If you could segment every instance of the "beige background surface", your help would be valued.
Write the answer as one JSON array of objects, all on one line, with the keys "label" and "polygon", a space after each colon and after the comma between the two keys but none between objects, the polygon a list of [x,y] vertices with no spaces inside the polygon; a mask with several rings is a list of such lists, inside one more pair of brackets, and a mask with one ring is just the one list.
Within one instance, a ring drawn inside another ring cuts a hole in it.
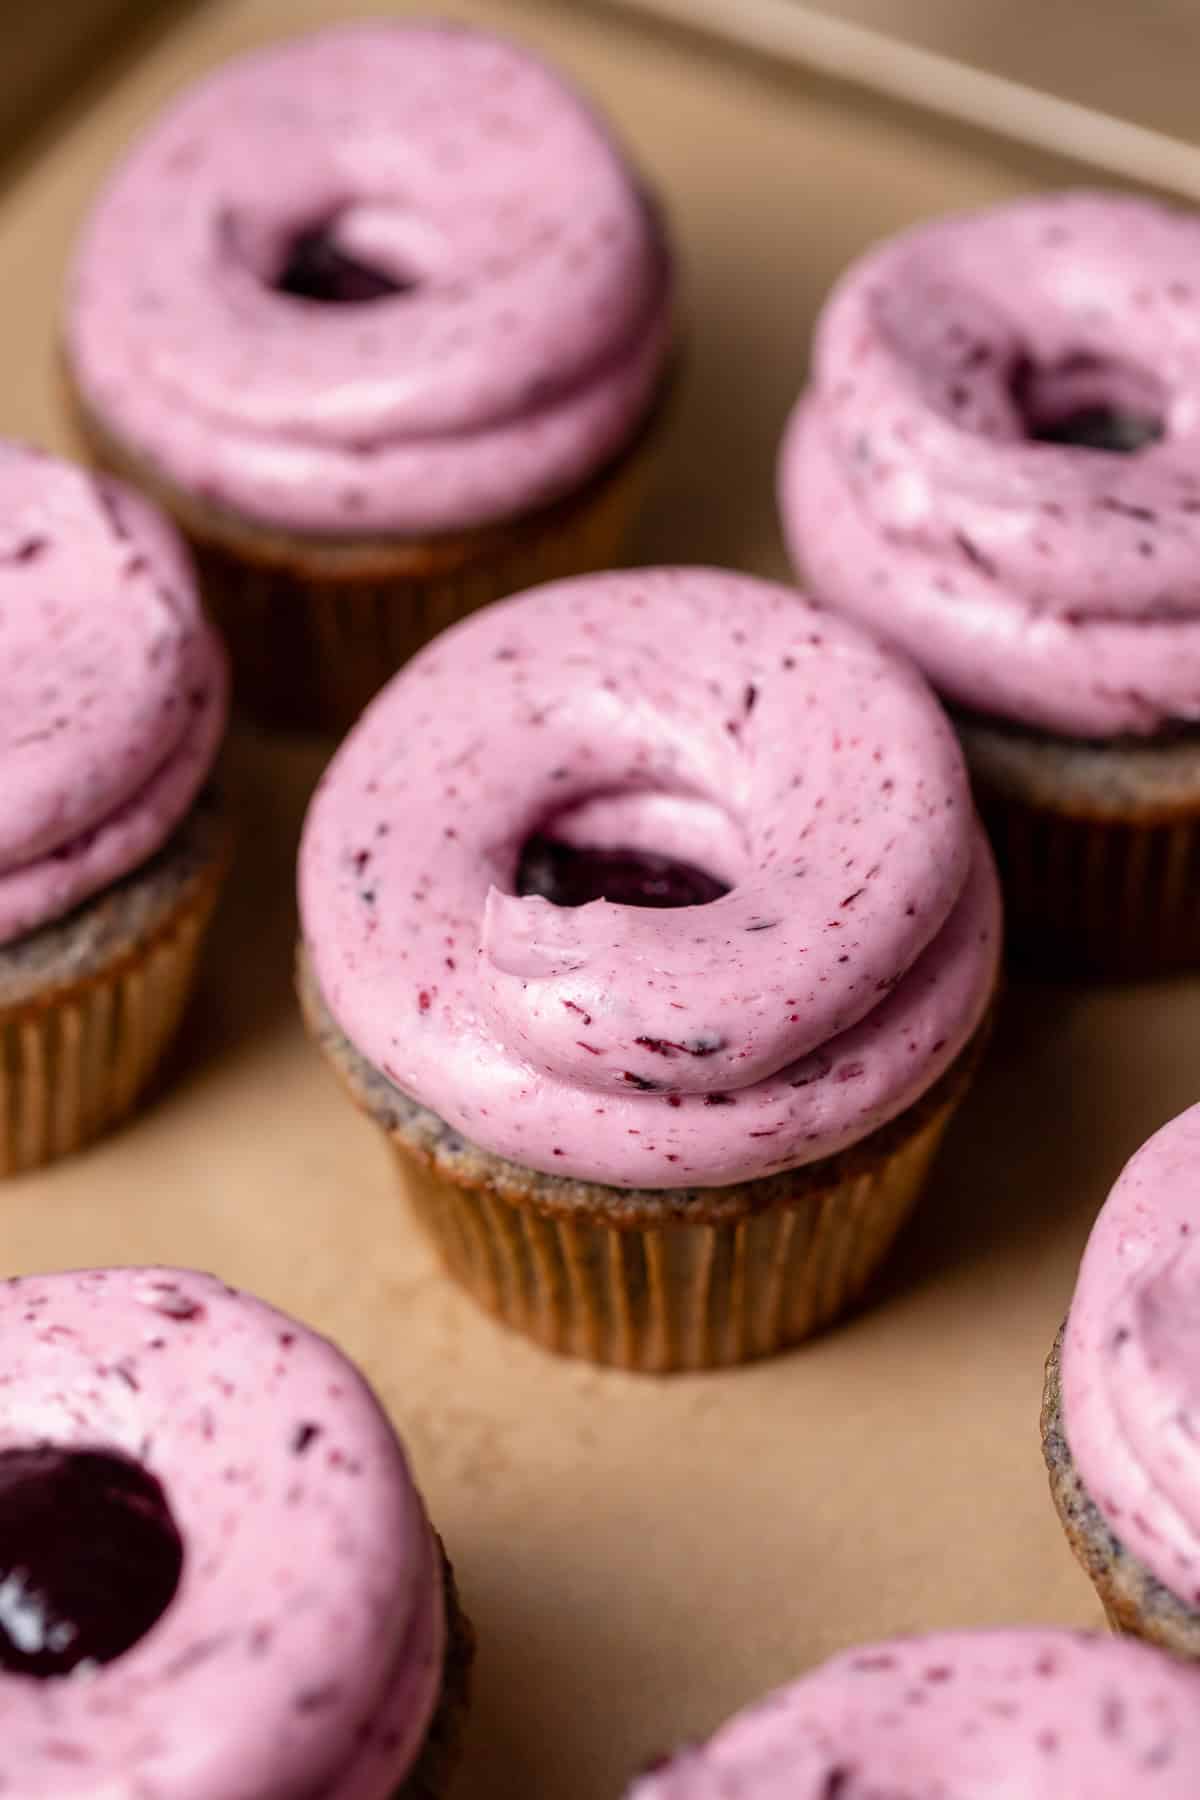
[{"label": "beige background surface", "polygon": [[[1013,991],[990,1062],[876,1309],[797,1355],[750,1371],[656,1384],[557,1362],[497,1330],[441,1279],[398,1202],[385,1152],[305,1045],[290,998],[291,868],[301,809],[324,752],[237,734],[228,769],[243,827],[242,854],[172,1089],[133,1129],[70,1165],[5,1187],[0,1218],[3,1270],[160,1259],[213,1267],[326,1329],[367,1366],[407,1436],[434,1515],[453,1551],[482,1642],[462,1800],[612,1800],[640,1760],[849,1642],[905,1629],[1020,1621],[1096,1622],[1099,1612],[1060,1538],[1047,1498],[1036,1436],[1041,1364],[1062,1313],[1088,1223],[1125,1155],[1200,1089],[1200,994],[1188,983],[1125,992]],[[802,372],[809,322],[833,274],[868,239],[925,212],[992,199],[1063,172],[1004,159],[992,146],[934,134],[913,117],[762,73],[577,7],[480,0],[446,10],[513,30],[560,58],[610,107],[667,194],[687,261],[694,328],[689,383],[639,554],[784,572],[770,499],[773,443]],[[95,182],[138,122],[187,76],[230,51],[339,10],[318,0],[216,0],[187,18],[41,148],[0,198],[0,430],[63,443],[54,377],[53,318],[69,238]]]}]

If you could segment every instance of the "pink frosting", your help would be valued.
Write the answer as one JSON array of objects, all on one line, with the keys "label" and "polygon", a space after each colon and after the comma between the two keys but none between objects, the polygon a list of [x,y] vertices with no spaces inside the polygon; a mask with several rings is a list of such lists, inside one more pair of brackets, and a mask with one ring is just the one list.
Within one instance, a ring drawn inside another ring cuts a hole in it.
[{"label": "pink frosting", "polygon": [[629,1800],[875,1800],[1093,1800],[1193,1800],[1200,1757],[1200,1675],[1156,1650],[1131,1642],[1057,1630],[1008,1630],[915,1637],[852,1650],[731,1720],[704,1746],[683,1753],[634,1785]]},{"label": "pink frosting", "polygon": [[[378,1070],[478,1143],[525,1166],[627,1186],[718,1185],[811,1161],[861,1137],[919,1096],[953,1060],[978,1024],[994,984],[999,941],[995,872],[974,821],[961,756],[947,722],[921,679],[859,632],[776,586],[713,570],[681,569],[595,576],[545,587],[477,614],[426,649],[373,703],[326,773],[309,815],[301,855],[302,924],[321,990],[347,1036]],[[706,907],[654,911],[599,902],[571,910],[510,891],[522,844],[543,828],[592,847],[656,850],[707,866],[731,891]]]},{"label": "pink frosting", "polygon": [[203,615],[185,552],[174,530],[150,505],[128,490],[21,446],[0,444],[0,946],[59,917],[154,854],[182,819],[212,768],[228,713],[225,659]]},{"label": "pink frosting", "polygon": [[1131,1160],[1102,1210],[1084,1256],[1063,1346],[1063,1419],[1070,1450],[1089,1493],[1120,1542],[1189,1608],[1200,1611],[1200,1218],[1196,1198],[1200,1174],[1200,1107],[1194,1107],[1160,1130]]},{"label": "pink frosting", "polygon": [[[652,401],[670,345],[667,253],[654,215],[619,149],[583,100],[534,57],[489,36],[456,27],[379,22],[334,28],[236,60],[181,97],[135,146],[96,204],[73,268],[67,315],[67,351],[87,402],[106,425],[185,490],[259,520],[310,532],[454,530],[521,513],[577,486],[625,443]],[[405,291],[356,304],[322,304],[277,292],[272,285],[298,232],[325,226],[340,250],[407,284]]]},{"label": "pink frosting", "polygon": [[78,1800],[79,1795],[168,1794],[175,1800],[306,1800],[387,1800],[412,1765],[430,1723],[440,1686],[445,1631],[439,1565],[429,1526],[392,1428],[360,1375],[333,1346],[269,1307],[206,1276],[170,1270],[116,1270],[27,1278],[0,1289],[4,1374],[0,1381],[0,1450],[43,1444],[114,1451],[140,1461],[162,1485],[184,1544],[183,1574],[175,1598],[144,1638],[114,1661],[53,1682],[0,1673],[0,1715],[7,1782],[24,1800]]},{"label": "pink frosting", "polygon": [[[792,416],[781,451],[780,500],[786,536],[805,580],[821,598],[879,627],[910,652],[947,697],[972,708],[1086,739],[1153,732],[1200,714],[1200,217],[1148,201],[1072,192],[921,226],[869,252],[839,282],[818,325],[811,385]],[[1158,418],[1162,439],[1126,456],[1033,440],[1029,428],[1105,402]]]}]

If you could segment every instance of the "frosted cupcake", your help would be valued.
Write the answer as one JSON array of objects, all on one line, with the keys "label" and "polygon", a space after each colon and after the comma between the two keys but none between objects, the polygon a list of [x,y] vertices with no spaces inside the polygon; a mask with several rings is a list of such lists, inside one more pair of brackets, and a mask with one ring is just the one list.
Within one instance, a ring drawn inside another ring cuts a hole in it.
[{"label": "frosted cupcake", "polygon": [[1000,1630],[904,1639],[852,1650],[731,1720],[706,1744],[666,1760],[632,1787],[631,1800],[853,1800],[1067,1800],[1192,1800],[1200,1758],[1200,1678],[1173,1660],[1146,1648],[1080,1633]]},{"label": "frosted cupcake", "polygon": [[923,225],[871,251],[840,280],[818,324],[811,384],[792,417],[783,446],[778,490],[785,532],[804,581],[817,596],[881,629],[913,656],[953,707],[1006,885],[1009,922],[1025,949],[1055,966],[1135,974],[1200,962],[1200,911],[1193,900],[1200,854],[1200,353],[1192,322],[1200,286],[1200,217],[1145,200],[1074,192]]},{"label": "frosted cupcake", "polygon": [[7,1780],[27,1800],[63,1800],[81,1793],[171,1795],[173,1800],[276,1800],[280,1795],[321,1794],[333,1800],[439,1800],[456,1757],[472,1649],[451,1577],[392,1428],[358,1371],[328,1342],[252,1297],[190,1271],[133,1268],[14,1279],[0,1293],[5,1384],[0,1404],[0,1668]]},{"label": "frosted cupcake", "polygon": [[548,586],[487,610],[430,645],[379,697],[333,760],[308,816],[301,853],[302,993],[310,1026],[355,1098],[391,1137],[416,1203],[449,1268],[487,1308],[551,1348],[641,1370],[704,1367],[771,1353],[828,1323],[860,1296],[910,1210],[972,1067],[996,977],[1000,916],[992,863],[974,818],[962,756],[944,715],[915,671],[786,589],[718,571],[678,569],[596,576]]},{"label": "frosted cupcake", "polygon": [[149,490],[182,524],[198,556],[207,597],[231,644],[243,694],[259,709],[286,719],[345,725],[412,650],[465,611],[532,581],[610,563],[641,488],[672,349],[670,265],[659,219],[619,147],[584,101],[540,61],[511,45],[460,27],[378,22],[341,26],[235,60],[177,99],[134,146],[97,201],[80,243],[68,291],[64,348],[73,394],[86,436],[102,462]]},{"label": "frosted cupcake", "polygon": [[208,784],[227,716],[225,656],[203,616],[187,557],[172,528],[140,496],[26,448],[0,444],[0,1175],[26,1169],[78,1148],[126,1115],[163,1059],[191,987],[198,953],[228,860],[228,830]]},{"label": "frosted cupcake", "polygon": [[1200,1425],[1196,1412],[1200,1373],[1197,1321],[1200,1316],[1200,1212],[1195,1201],[1200,1172],[1200,1108],[1192,1108],[1155,1135],[1128,1164],[1099,1216],[1084,1256],[1068,1319],[1048,1365],[1042,1433],[1054,1499],[1072,1548],[1098,1589],[1112,1625],[1200,1661]]}]

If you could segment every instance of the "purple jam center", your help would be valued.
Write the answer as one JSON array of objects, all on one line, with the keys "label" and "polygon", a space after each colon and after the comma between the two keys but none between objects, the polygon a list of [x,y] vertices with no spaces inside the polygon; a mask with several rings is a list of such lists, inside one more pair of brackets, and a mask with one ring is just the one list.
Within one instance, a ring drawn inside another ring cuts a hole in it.
[{"label": "purple jam center", "polygon": [[1161,439],[1165,430],[1152,380],[1136,368],[1112,364],[1081,351],[1048,368],[1038,367],[1029,357],[1019,359],[1011,378],[1011,394],[1031,441],[1071,446],[1110,453],[1131,454]]},{"label": "purple jam center", "polygon": [[151,1629],[175,1596],[183,1564],[183,1545],[160,1483],[139,1464],[119,1454],[98,1450],[70,1450],[48,1446],[0,1451],[0,1667],[12,1673],[46,1679],[66,1675],[83,1662],[108,1663],[125,1653]]},{"label": "purple jam center", "polygon": [[697,906],[713,902],[729,891],[727,886],[699,867],[651,852],[621,849],[605,850],[577,847],[546,836],[534,835],[524,847],[516,877],[516,893],[521,896],[539,896],[561,907],[578,907],[599,899],[627,906],[662,908]]},{"label": "purple jam center", "polygon": [[316,226],[300,233],[292,240],[286,261],[271,284],[277,292],[308,301],[329,304],[360,304],[411,291],[416,283],[399,279],[348,256],[335,243],[326,226]]}]

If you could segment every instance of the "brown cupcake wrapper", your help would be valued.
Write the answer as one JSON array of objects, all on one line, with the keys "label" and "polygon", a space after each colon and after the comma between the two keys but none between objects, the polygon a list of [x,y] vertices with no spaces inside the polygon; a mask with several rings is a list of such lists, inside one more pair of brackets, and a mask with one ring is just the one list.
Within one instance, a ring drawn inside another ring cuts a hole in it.
[{"label": "brown cupcake wrapper", "polygon": [[1053,1502],[1071,1550],[1097,1592],[1110,1628],[1115,1632],[1140,1639],[1190,1661],[1200,1662],[1200,1610],[1192,1610],[1121,1544],[1088,1492],[1067,1444],[1062,1414],[1061,1351],[1064,1327],[1058,1335],[1047,1363],[1041,1420],[1042,1443]]},{"label": "brown cupcake wrapper", "polygon": [[391,1141],[417,1216],[434,1242],[448,1272],[493,1316],[552,1351],[631,1371],[659,1373],[718,1368],[769,1356],[824,1329],[858,1301],[911,1213],[965,1081],[932,1110],[924,1109],[908,1131],[856,1172],[842,1175],[834,1158],[828,1183],[811,1167],[797,1171],[796,1192],[737,1219],[665,1218],[655,1224],[559,1214],[500,1195],[494,1188],[450,1182],[397,1135]]},{"label": "brown cupcake wrapper", "polygon": [[155,930],[140,943],[117,945],[112,958],[76,981],[57,985],[47,995],[0,1008],[0,1177],[26,1172],[70,1154],[112,1129],[133,1110],[172,1042],[194,981],[198,957],[225,872],[224,858],[199,871]]},{"label": "brown cupcake wrapper", "polygon": [[1020,960],[1053,974],[1079,973],[1117,978],[1149,977],[1200,965],[1200,813],[1161,820],[1092,818],[1033,804],[976,779],[976,799],[995,852],[1003,884],[1009,941]]},{"label": "brown cupcake wrapper", "polygon": [[320,539],[260,528],[200,503],[166,483],[114,440],[71,391],[72,410],[92,460],[150,494],[171,515],[190,543],[207,608],[230,649],[237,701],[265,724],[342,733],[404,662],[440,632],[480,607],[543,582],[613,566],[647,488],[673,381],[668,378],[649,418],[626,448],[579,490],[510,522],[426,540],[375,538]]},{"label": "brown cupcake wrapper", "polygon": [[395,1800],[443,1800],[460,1759],[470,1696],[476,1636],[462,1609],[451,1563],[440,1545],[446,1626],[446,1646],[443,1662],[442,1685],[438,1705],[416,1763],[396,1793]]}]

